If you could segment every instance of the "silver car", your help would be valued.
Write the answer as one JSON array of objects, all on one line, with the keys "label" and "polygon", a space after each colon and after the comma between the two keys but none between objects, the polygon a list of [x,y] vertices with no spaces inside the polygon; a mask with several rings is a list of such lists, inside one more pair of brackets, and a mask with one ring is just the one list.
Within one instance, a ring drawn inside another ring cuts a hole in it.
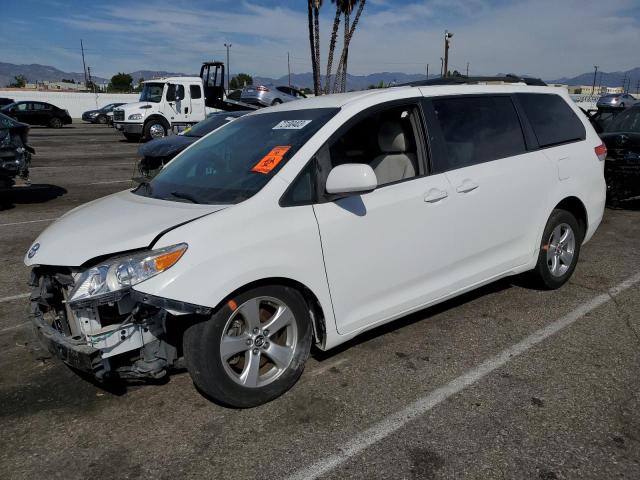
[{"label": "silver car", "polygon": [[260,85],[256,86],[250,85],[242,89],[240,100],[246,103],[263,106],[268,106],[275,105],[304,98],[307,98],[305,94],[299,90],[288,86]]},{"label": "silver car", "polygon": [[601,96],[598,100],[596,106],[599,108],[603,107],[624,108],[633,106],[637,101],[634,97],[628,94],[624,93],[618,94],[609,94]]}]

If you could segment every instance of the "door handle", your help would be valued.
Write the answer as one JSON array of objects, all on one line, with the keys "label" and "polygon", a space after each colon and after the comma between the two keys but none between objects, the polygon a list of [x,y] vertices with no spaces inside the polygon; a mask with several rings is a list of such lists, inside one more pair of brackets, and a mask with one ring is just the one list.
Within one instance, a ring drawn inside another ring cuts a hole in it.
[{"label": "door handle", "polygon": [[480,186],[474,182],[469,180],[465,180],[462,184],[457,187],[456,190],[459,193],[467,193],[472,191],[478,188]]},{"label": "door handle", "polygon": [[427,193],[424,198],[424,201],[430,203],[435,203],[448,197],[448,195],[447,191],[442,190],[435,188],[431,188]]}]

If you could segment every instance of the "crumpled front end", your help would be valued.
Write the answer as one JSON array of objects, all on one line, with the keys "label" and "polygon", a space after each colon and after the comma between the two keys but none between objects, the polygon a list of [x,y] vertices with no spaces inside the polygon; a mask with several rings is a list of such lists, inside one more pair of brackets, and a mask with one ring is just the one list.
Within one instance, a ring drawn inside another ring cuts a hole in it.
[{"label": "crumpled front end", "polygon": [[131,288],[119,290],[110,295],[78,301],[69,301],[71,293],[83,272],[71,268],[38,266],[33,269],[30,280],[33,323],[38,337],[50,352],[75,369],[89,373],[99,380],[111,378],[132,379],[158,379],[164,377],[181,355],[181,338],[186,327],[210,314],[210,309],[140,293]]},{"label": "crumpled front end", "polygon": [[0,184],[5,184],[2,186],[12,186],[15,178],[19,177],[27,183],[29,180],[29,170],[31,159],[31,154],[35,152],[30,146],[26,145],[23,139],[23,134],[17,129],[12,130],[4,130],[0,131]]}]

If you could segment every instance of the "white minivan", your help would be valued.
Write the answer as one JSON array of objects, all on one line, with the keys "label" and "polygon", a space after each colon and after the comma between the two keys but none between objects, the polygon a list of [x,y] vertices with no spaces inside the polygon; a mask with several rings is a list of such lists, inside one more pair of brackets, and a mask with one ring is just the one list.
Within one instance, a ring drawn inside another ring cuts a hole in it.
[{"label": "white minivan", "polygon": [[74,368],[92,373],[96,378],[160,378],[183,356],[195,384],[212,400],[235,407],[251,407],[272,400],[292,387],[301,374],[312,346],[328,350],[367,330],[504,277],[527,272],[545,289],[563,286],[575,269],[581,246],[591,238],[602,219],[605,200],[603,167],[606,150],[587,120],[562,89],[525,86],[460,85],[394,88],[318,97],[255,111],[202,138],[176,157],[150,182],[78,207],[57,220],[38,237],[24,258],[33,269],[31,278],[33,318],[39,336],[52,352]]}]

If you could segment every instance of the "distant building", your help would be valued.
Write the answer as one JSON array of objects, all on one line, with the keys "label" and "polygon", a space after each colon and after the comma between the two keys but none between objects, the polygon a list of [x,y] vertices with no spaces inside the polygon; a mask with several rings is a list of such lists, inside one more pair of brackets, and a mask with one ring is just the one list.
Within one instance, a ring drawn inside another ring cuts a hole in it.
[{"label": "distant building", "polygon": [[597,84],[594,91],[593,85],[578,85],[576,86],[569,86],[569,93],[579,94],[586,95],[601,95],[608,94],[623,93],[623,87],[616,87],[598,86]]}]

